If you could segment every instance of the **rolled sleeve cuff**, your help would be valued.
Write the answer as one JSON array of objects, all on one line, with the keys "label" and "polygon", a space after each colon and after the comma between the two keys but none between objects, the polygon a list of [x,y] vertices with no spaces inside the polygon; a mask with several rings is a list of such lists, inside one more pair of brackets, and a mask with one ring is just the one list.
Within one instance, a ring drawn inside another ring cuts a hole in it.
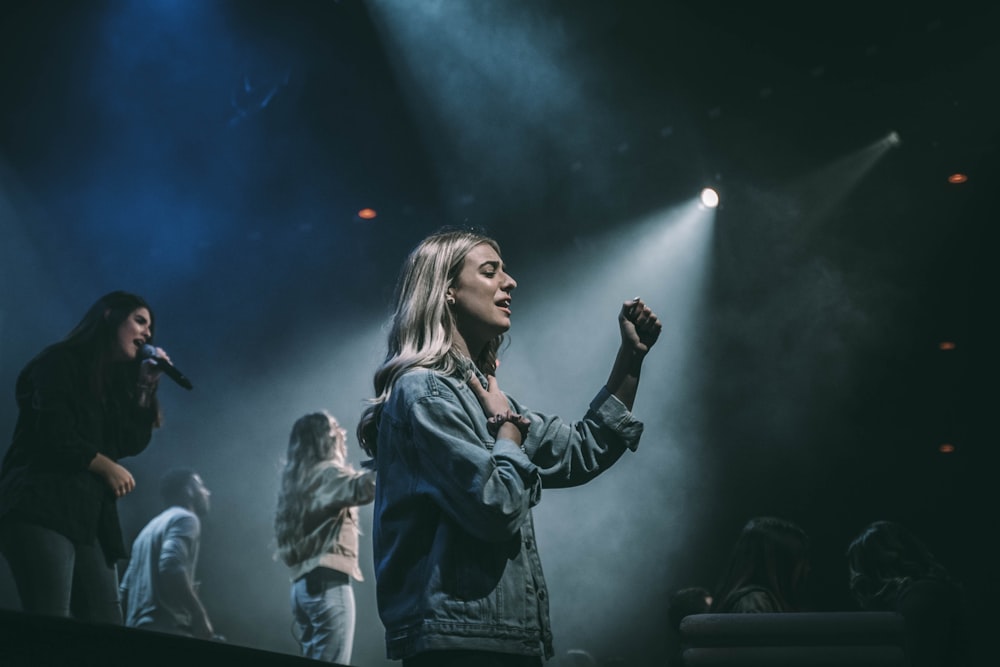
[{"label": "rolled sleeve cuff", "polygon": [[644,429],[643,423],[637,420],[622,402],[609,391],[605,385],[590,403],[590,410],[596,416],[597,420],[621,435],[626,446],[633,451],[637,449],[639,441]]},{"label": "rolled sleeve cuff", "polygon": [[540,500],[542,485],[539,469],[530,459],[524,449],[509,439],[502,438],[495,441],[492,453],[495,458],[501,457],[511,461],[521,478],[529,494],[531,507],[537,505]]},{"label": "rolled sleeve cuff", "polygon": [[510,460],[523,476],[533,474],[537,468],[521,446],[517,445],[514,441],[504,438],[500,438],[495,441],[492,450],[493,457],[501,457]]}]

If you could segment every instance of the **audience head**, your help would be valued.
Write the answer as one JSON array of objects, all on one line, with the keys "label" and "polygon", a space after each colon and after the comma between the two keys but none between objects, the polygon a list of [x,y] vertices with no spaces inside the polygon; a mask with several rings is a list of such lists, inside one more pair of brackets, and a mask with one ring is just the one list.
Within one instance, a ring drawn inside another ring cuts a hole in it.
[{"label": "audience head", "polygon": [[898,593],[912,582],[919,580],[931,580],[950,581],[950,577],[946,570],[935,558],[922,542],[899,523],[888,521],[875,521],[865,528],[850,544],[847,551],[851,591],[863,609],[891,609]]},{"label": "audience head", "polygon": [[668,606],[668,620],[671,626],[675,631],[679,631],[681,621],[687,616],[695,614],[709,613],[712,602],[712,596],[710,591],[701,587],[688,587],[677,590],[671,595]]},{"label": "audience head", "polygon": [[714,597],[714,606],[724,606],[727,596],[747,586],[759,586],[767,589],[779,603],[783,611],[796,611],[799,607],[799,593],[809,568],[807,535],[800,527],[790,521],[774,517],[757,517],[748,521],[743,527],[732,552],[724,575]]}]

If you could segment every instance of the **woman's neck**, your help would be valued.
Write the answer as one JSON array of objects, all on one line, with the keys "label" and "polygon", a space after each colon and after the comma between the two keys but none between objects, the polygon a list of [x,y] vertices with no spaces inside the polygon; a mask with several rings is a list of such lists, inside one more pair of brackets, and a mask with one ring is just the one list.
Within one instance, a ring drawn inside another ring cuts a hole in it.
[{"label": "woman's neck", "polygon": [[[453,328],[453,334],[452,349],[461,356],[469,359],[473,361],[480,356],[486,343],[475,345],[473,341],[468,340],[457,328]],[[474,357],[470,351],[472,349],[476,349],[477,353]]]}]

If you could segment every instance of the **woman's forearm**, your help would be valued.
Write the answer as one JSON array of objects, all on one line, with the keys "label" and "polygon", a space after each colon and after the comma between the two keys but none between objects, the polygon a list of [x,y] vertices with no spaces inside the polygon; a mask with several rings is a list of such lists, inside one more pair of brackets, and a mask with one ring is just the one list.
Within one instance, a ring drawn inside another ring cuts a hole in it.
[{"label": "woman's forearm", "polygon": [[607,389],[631,411],[635,400],[641,369],[646,353],[621,345],[619,349],[606,385]]}]

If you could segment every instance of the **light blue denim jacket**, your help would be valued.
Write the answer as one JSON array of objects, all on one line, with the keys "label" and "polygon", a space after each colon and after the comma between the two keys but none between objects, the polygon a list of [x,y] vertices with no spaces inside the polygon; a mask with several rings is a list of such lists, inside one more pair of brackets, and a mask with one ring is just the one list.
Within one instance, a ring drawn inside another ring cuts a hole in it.
[{"label": "light blue denim jacket", "polygon": [[568,487],[586,483],[611,466],[628,449],[636,449],[643,427],[617,398],[602,387],[582,421],[571,424],[530,410],[507,396],[512,410],[532,420],[523,450],[510,440],[490,437],[482,407],[463,379],[474,371],[485,387],[485,379],[471,364],[452,377],[424,369],[412,371],[399,378],[380,415],[376,458],[379,481],[376,488],[373,540],[379,614],[386,629],[387,658],[400,659],[428,650],[457,649],[553,656],[547,592],[533,529],[531,508],[539,502],[542,488]]}]

